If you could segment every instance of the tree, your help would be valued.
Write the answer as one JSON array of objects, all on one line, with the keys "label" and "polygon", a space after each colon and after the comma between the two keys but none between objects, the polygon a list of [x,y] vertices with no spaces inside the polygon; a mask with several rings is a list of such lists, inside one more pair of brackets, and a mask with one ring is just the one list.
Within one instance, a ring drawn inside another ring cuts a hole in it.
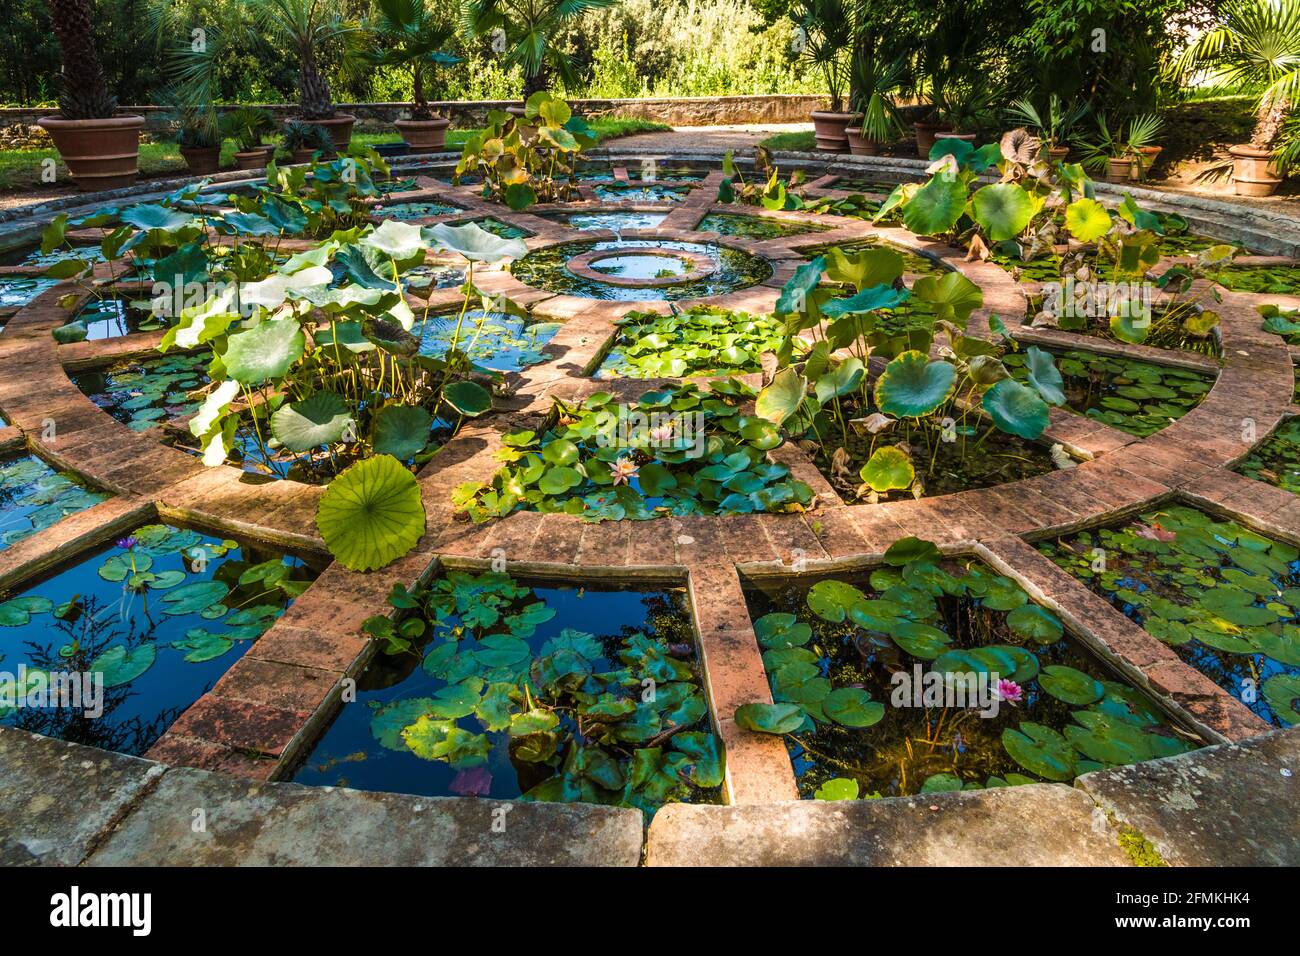
[{"label": "tree", "polygon": [[425,79],[431,68],[460,62],[460,58],[445,52],[457,33],[451,22],[440,20],[428,7],[425,0],[376,0],[379,18],[365,27],[378,41],[376,48],[360,52],[358,56],[370,65],[407,67],[411,70],[413,99],[412,119],[427,120],[433,117],[425,92]]},{"label": "tree", "polygon": [[262,36],[298,59],[298,89],[303,118],[312,120],[329,119],[336,114],[328,80],[321,69],[321,56],[334,47],[345,43],[358,32],[358,24],[344,18],[340,0],[248,0],[256,25]]},{"label": "tree", "polygon": [[95,45],[92,13],[89,0],[49,0],[53,29],[62,52],[63,72],[60,93],[60,111],[63,119],[76,120],[105,119],[113,117],[117,108],[117,101],[110,93]]},{"label": "tree", "polygon": [[564,27],[588,11],[613,6],[618,0],[465,0],[461,15],[465,32],[476,37],[503,36],[507,49],[503,51],[507,65],[519,64],[524,74],[524,99],[547,88],[550,71],[554,71],[567,86],[577,83],[569,56],[558,46],[557,39]]}]

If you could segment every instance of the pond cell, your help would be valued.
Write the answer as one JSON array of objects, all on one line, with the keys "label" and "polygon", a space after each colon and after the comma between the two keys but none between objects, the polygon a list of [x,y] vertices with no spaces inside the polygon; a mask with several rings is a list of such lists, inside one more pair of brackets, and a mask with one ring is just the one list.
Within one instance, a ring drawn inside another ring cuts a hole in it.
[{"label": "pond cell", "polygon": [[83,322],[87,329],[87,340],[94,341],[124,336],[137,332],[159,331],[165,327],[167,321],[153,312],[151,302],[146,299],[129,299],[118,297],[101,299],[90,299],[75,314],[74,321]]},{"label": "pond cell", "polygon": [[396,634],[411,646],[379,655],[359,677],[356,702],[347,703],[294,776],[296,782],[438,796],[455,795],[605,803],[653,809],[667,802],[717,802],[722,771],[712,736],[684,591],[676,588],[625,588],[518,582],[503,574],[451,571],[410,602],[419,605]]},{"label": "pond cell", "polygon": [[[719,294],[753,286],[771,276],[771,267],[765,259],[710,243],[674,242],[659,240],[611,240],[570,242],[535,251],[512,263],[511,272],[522,282],[548,291],[596,299],[625,301],[648,300],[668,301]],[[566,262],[578,255],[595,250],[625,252],[639,261],[647,257],[637,255],[637,250],[650,248],[691,252],[706,256],[715,264],[715,271],[697,280],[656,287],[623,286],[578,276],[568,270]]]},{"label": "pond cell", "polygon": [[501,372],[516,372],[547,359],[541,350],[561,327],[559,323],[528,323],[525,319],[503,313],[468,310],[459,324],[456,313],[431,316],[424,323],[417,323],[416,331],[421,338],[420,353],[440,358],[446,354],[453,341],[480,367]]},{"label": "pond cell", "polygon": [[[1138,437],[1147,437],[1166,427],[1200,404],[1213,385],[1213,379],[1200,373],[1123,358],[1113,358],[1082,350],[1052,352],[1057,358],[1057,366],[1062,375],[1068,408]],[[1017,379],[1028,381],[1025,353],[1016,352],[1005,355],[1002,361]]]},{"label": "pond cell", "polygon": [[208,384],[207,368],[212,357],[207,351],[188,355],[179,354],[117,364],[107,369],[82,372],[71,376],[72,382],[98,406],[136,432],[175,418],[189,418],[202,406],[202,396],[191,396],[192,392]]},{"label": "pond cell", "polygon": [[[179,715],[207,691],[308,585],[319,571],[281,553],[166,524],[145,525],[34,583],[0,604],[0,720],[9,726],[136,756],[147,750]],[[59,700],[49,688],[75,686],[81,696]],[[102,681],[102,696],[86,695],[87,681]]]},{"label": "pond cell", "polygon": [[783,735],[803,798],[834,799],[885,797],[1051,781],[1067,782],[1083,772],[1184,752],[1196,742],[1172,728],[1155,702],[1131,686],[1065,632],[1055,615],[1031,603],[1019,585],[977,563],[962,566],[922,552],[923,541],[914,556],[860,577],[839,576],[814,583],[756,582],[745,592],[776,706],[737,711],[738,722]]},{"label": "pond cell", "polygon": [[431,201],[416,201],[377,205],[372,208],[371,213],[374,217],[404,221],[463,212],[460,207],[443,202]]},{"label": "pond cell", "polygon": [[667,213],[631,212],[603,212],[601,213],[574,213],[560,218],[576,229],[584,231],[610,230],[620,234],[623,230],[656,228],[667,218]]},{"label": "pond cell", "polygon": [[1300,576],[1300,549],[1268,538],[1231,521],[1221,521],[1190,507],[1173,505],[1147,512],[1132,521],[1039,544],[1040,551],[1091,588],[1266,721],[1282,727],[1300,723]]},{"label": "pond cell", "polygon": [[107,499],[111,495],[89,489],[80,479],[70,473],[56,471],[35,455],[20,455],[15,457],[0,458],[0,550],[46,529],[63,518],[81,511]]},{"label": "pond cell", "polygon": [[1266,482],[1295,494],[1300,494],[1300,418],[1293,417],[1284,420],[1269,438],[1255,449],[1237,465],[1236,470],[1251,478]]},{"label": "pond cell", "polygon": [[723,235],[759,240],[826,231],[827,227],[814,224],[788,221],[765,217],[723,213],[711,213],[703,218],[697,228],[701,231],[716,232]]},{"label": "pond cell", "polygon": [[680,202],[685,199],[691,187],[686,185],[652,182],[650,183],[619,183],[599,184],[593,187],[598,200],[609,202],[632,202],[651,203]]}]

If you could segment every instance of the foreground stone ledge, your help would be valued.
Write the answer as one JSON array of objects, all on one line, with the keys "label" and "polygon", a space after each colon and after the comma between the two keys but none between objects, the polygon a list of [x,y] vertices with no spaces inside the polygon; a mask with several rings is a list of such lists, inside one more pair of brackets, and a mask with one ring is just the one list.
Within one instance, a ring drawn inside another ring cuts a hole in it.
[{"label": "foreground stone ledge", "polygon": [[[254,784],[204,770],[168,770],[158,787],[106,838],[88,862],[92,865],[279,866],[548,865],[637,866],[642,855],[642,817],[640,811],[581,805],[507,803],[469,798],[432,798],[276,783]],[[206,830],[193,832],[193,809],[205,809]],[[504,832],[493,832],[494,808],[508,806],[504,814]]]},{"label": "foreground stone ledge", "polygon": [[141,759],[59,741],[7,727],[0,727],[0,865],[77,865],[89,854],[102,832],[120,818],[165,772],[161,765]]},{"label": "foreground stone ledge", "polygon": [[1100,866],[1126,865],[1128,860],[1118,843],[1118,834],[1086,795],[1063,785],[1043,784],[956,793],[930,794],[913,797],[829,802],[812,800],[741,807],[676,804],[659,810],[649,828],[646,864],[652,866]]},{"label": "foreground stone ledge", "polygon": [[1117,822],[1139,830],[1169,864],[1193,866],[1300,866],[1300,728],[1291,728],[1241,742],[1203,749],[1184,755],[1083,775],[1074,782]]}]

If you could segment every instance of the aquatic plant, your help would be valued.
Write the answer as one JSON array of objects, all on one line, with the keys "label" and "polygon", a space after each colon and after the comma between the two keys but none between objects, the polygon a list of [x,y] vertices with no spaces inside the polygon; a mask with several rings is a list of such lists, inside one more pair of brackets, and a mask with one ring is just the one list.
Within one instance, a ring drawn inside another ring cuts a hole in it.
[{"label": "aquatic plant", "polygon": [[742,414],[741,405],[754,396],[753,390],[734,379],[712,381],[707,392],[692,384],[646,392],[636,403],[620,404],[610,393],[596,393],[573,405],[556,398],[550,426],[540,435],[531,430],[506,434],[496,457],[505,464],[489,482],[467,482],[455,488],[451,501],[478,523],[521,510],[575,514],[589,521],[654,518],[666,514],[739,514],[801,510],[812,501],[810,486],[791,477],[789,467],[769,461],[765,453],[782,442],[776,426],[759,416]]},{"label": "aquatic plant", "polygon": [[597,373],[597,378],[630,377],[637,378],[680,377],[710,373],[741,374],[759,371],[759,357],[765,352],[776,350],[780,343],[780,324],[768,316],[753,316],[705,306],[696,306],[684,311],[665,315],[653,312],[630,312],[617,322],[618,331],[609,355]]},{"label": "aquatic plant", "polygon": [[793,759],[802,796],[823,799],[853,799],[860,793],[898,795],[1070,780],[1079,773],[1184,752],[1194,740],[1172,729],[1153,701],[1113,675],[1067,636],[1055,614],[1032,603],[1017,583],[974,562],[946,562],[932,543],[906,537],[892,545],[868,584],[830,577],[808,585],[765,585],[765,594],[750,591],[749,601],[774,703],[742,705],[734,715],[738,724],[753,731],[783,736]]},{"label": "aquatic plant", "polygon": [[[429,696],[399,698],[374,707],[370,729],[381,747],[449,765],[458,775],[452,791],[487,794],[493,786],[493,768],[510,767],[516,775],[523,800],[582,802],[637,807],[651,813],[665,803],[709,798],[707,792],[722,784],[722,751],[709,729],[707,702],[699,681],[692,647],[625,627],[623,635],[604,637],[566,627],[542,641],[537,632],[558,614],[529,587],[504,574],[451,571],[415,593],[396,586],[389,600],[402,619],[373,616],[364,627],[392,655],[416,657],[433,686]],[[506,752],[508,760],[489,761],[494,750]]]}]

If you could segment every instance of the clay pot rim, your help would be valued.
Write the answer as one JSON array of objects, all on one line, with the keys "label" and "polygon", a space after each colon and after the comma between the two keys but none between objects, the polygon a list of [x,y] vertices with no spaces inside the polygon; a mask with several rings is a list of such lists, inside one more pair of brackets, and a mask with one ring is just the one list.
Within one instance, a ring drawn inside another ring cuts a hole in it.
[{"label": "clay pot rim", "polygon": [[58,115],[42,116],[37,119],[36,125],[51,131],[55,129],[63,130],[86,129],[124,129],[143,126],[146,120],[142,115],[130,114],[123,115],[100,119],[67,119]]},{"label": "clay pot rim", "polygon": [[435,118],[426,120],[408,119],[397,119],[392,122],[399,129],[404,126],[411,127],[449,127],[451,123],[450,118],[436,117]]},{"label": "clay pot rim", "polygon": [[1233,156],[1238,156],[1243,158],[1258,159],[1270,157],[1274,154],[1272,150],[1255,147],[1248,144],[1236,144],[1228,147],[1228,153]]},{"label": "clay pot rim", "polygon": [[864,115],[860,112],[817,110],[813,110],[810,114],[815,121],[817,118],[830,119],[837,121],[843,118],[847,118],[849,122]]},{"label": "clay pot rim", "polygon": [[300,116],[294,116],[286,118],[285,123],[292,122],[302,123],[308,125],[341,125],[347,122],[356,123],[357,117],[352,114],[336,113],[334,117],[319,119],[311,119]]}]

